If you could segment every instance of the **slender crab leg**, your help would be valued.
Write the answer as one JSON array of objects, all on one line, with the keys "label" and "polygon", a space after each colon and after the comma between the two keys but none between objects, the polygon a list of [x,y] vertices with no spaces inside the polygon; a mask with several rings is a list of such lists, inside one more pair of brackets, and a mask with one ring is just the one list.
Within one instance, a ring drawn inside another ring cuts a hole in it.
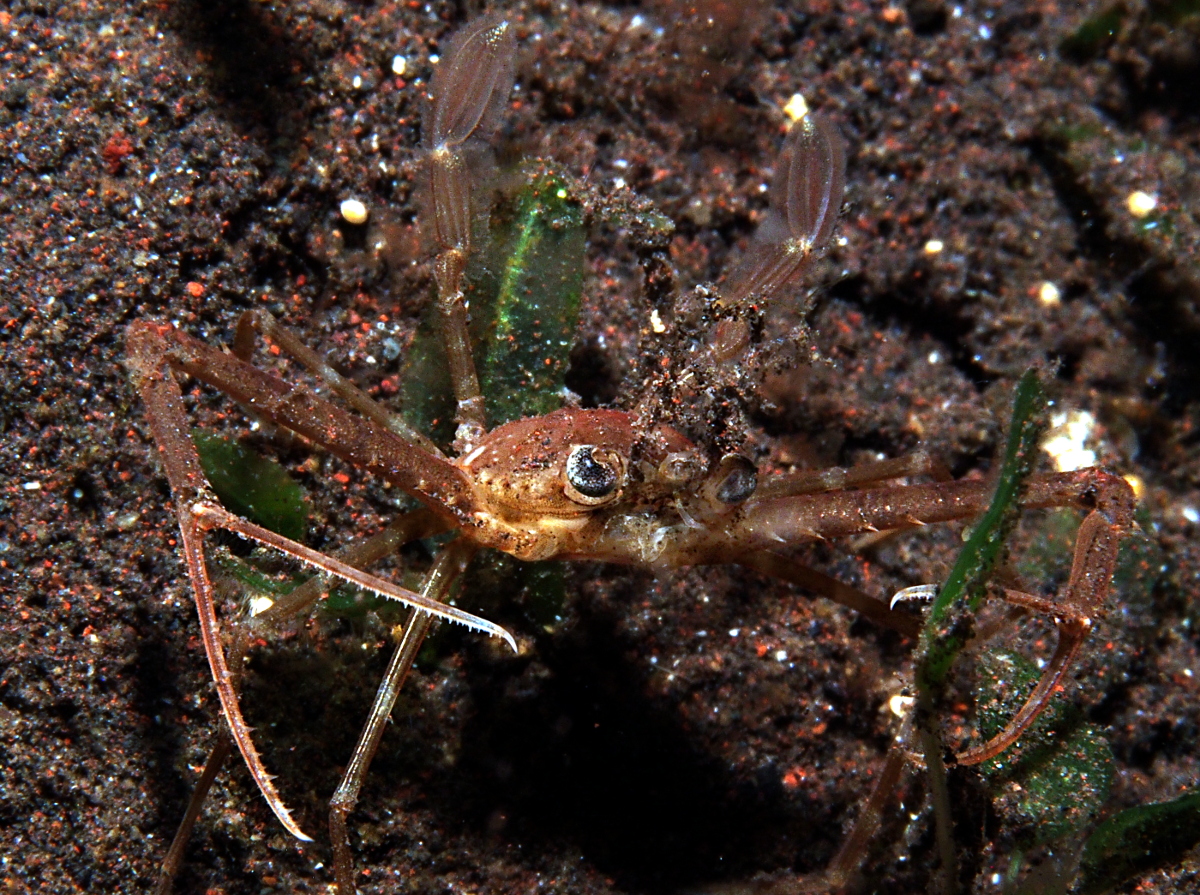
[{"label": "slender crab leg", "polygon": [[730,561],[765,574],[793,584],[852,609],[879,625],[915,639],[920,632],[922,621],[915,616],[891,610],[888,604],[834,578],[778,553],[764,550],[738,556]]},{"label": "slender crab leg", "polygon": [[153,891],[153,895],[170,895],[177,875],[182,866],[190,836],[203,808],[207,795],[224,763],[233,750],[234,745],[226,725],[219,723],[213,744],[200,776],[194,788],[186,810],[160,868],[158,880]]},{"label": "slender crab leg", "polygon": [[[845,184],[845,144],[835,127],[823,117],[810,113],[791,127],[775,165],[766,217],[756,231],[742,261],[727,278],[715,305],[718,317],[694,352],[689,365],[691,372],[705,378],[737,364],[751,345],[752,319],[760,315],[775,301],[788,294],[788,287],[815,255],[816,250],[828,239],[840,210]],[[638,413],[649,418],[656,409],[652,396],[643,397]]]},{"label": "slender crab leg", "polygon": [[233,738],[257,786],[274,813],[287,830],[301,840],[311,841],[293,819],[261,761],[241,712],[233,675],[228,666],[221,642],[213,599],[213,590],[204,557],[203,536],[206,527],[193,510],[216,502],[207,495],[207,484],[190,438],[179,388],[173,377],[156,368],[135,371],[155,440],[162,454],[175,501],[183,548],[196,602],[203,642],[219,698]]},{"label": "slender crab leg", "polygon": [[[276,629],[309,610],[329,591],[329,575],[316,575],[275,601],[271,606],[239,624],[226,661],[235,676],[235,687],[250,640],[260,631]],[[187,845],[208,793],[221,767],[234,745],[227,725],[222,724],[215,737],[215,741],[163,863],[154,895],[168,895],[182,863]],[[381,532],[338,553],[336,558],[357,568],[369,566],[410,541],[436,534],[445,527],[428,509],[422,508],[396,518]]]},{"label": "slender crab leg", "polygon": [[320,355],[307,346],[294,334],[267,312],[259,310],[246,311],[239,319],[233,352],[241,360],[250,364],[253,353],[255,331],[278,346],[282,351],[302,364],[309,372],[327,385],[335,394],[361,414],[387,428],[410,444],[438,457],[443,456],[439,448],[429,439],[414,429],[399,415],[389,411],[342,376]]},{"label": "slender crab leg", "polygon": [[[754,495],[756,501],[782,498],[857,487],[897,478],[928,475],[940,482],[951,480],[950,473],[942,463],[925,451],[917,451],[903,457],[861,464],[851,467],[801,471],[773,477],[759,486]],[[886,603],[836,579],[773,551],[762,550],[746,554],[735,554],[731,561],[793,584],[852,609],[881,626],[914,638],[920,633],[921,621],[913,616],[893,611]]]},{"label": "slender crab leg", "polygon": [[822,117],[809,114],[792,126],[777,161],[770,191],[770,206],[766,218],[756,232],[745,260],[733,273],[723,289],[722,305],[742,306],[774,299],[812,258],[815,249],[824,244],[831,233],[841,205],[845,181],[845,149],[843,141],[832,124]]},{"label": "slender crab leg", "polygon": [[[1010,591],[1000,591],[1007,601],[1053,616],[1058,633],[1058,644],[1033,692],[1003,730],[987,742],[956,755],[958,763],[973,764],[988,760],[1011,746],[1045,708],[1064,679],[1096,616],[1105,604],[1112,581],[1119,544],[1132,525],[1134,498],[1127,482],[1098,468],[1074,472],[1032,476],[1022,504],[1027,508],[1075,505],[1088,510],[1077,535],[1072,569],[1065,589],[1057,600],[1051,601]],[[865,532],[903,528],[972,517],[981,514],[991,499],[991,486],[982,482],[952,482],[858,491],[809,494],[801,498],[773,498],[747,502],[737,538],[749,551],[737,561],[810,587],[762,550],[773,541],[791,543],[804,539],[838,537]],[[845,603],[836,593],[821,589],[818,581],[817,591]]]},{"label": "slender crab leg", "polygon": [[[443,533],[448,526],[426,508],[419,508],[395,518],[380,532],[335,554],[336,559],[357,569],[365,569],[410,542]],[[245,625],[252,632],[268,631],[273,632],[296,617],[308,611],[327,594],[331,583],[330,576],[325,574],[312,577],[289,593],[281,596],[270,606],[246,620]]]},{"label": "slender crab leg", "polygon": [[[972,518],[986,510],[991,494],[991,485],[985,481],[970,480],[807,494],[801,497],[753,498],[745,503],[743,515],[731,540],[745,549],[771,549],[781,543],[797,543],[804,540],[836,538],[865,533]],[[1119,476],[1094,468],[1064,473],[1031,476],[1021,505],[1027,508],[1074,506],[1100,513],[1125,532],[1132,514],[1132,492]]]},{"label": "slender crab leg", "polygon": [[859,464],[852,467],[837,467],[815,470],[806,470],[775,476],[760,484],[754,496],[758,500],[860,487],[892,479],[928,475],[940,482],[951,481],[952,477],[945,465],[925,451],[917,451],[901,457]]},{"label": "slender crab leg", "polygon": [[[169,327],[136,323],[129,331],[127,343],[128,362],[145,403],[150,426],[162,456],[176,506],[182,544],[196,600],[203,641],[221,704],[232,736],[264,798],[285,828],[300,840],[310,840],[293,819],[261,761],[239,706],[235,677],[227,663],[218,628],[212,586],[205,561],[203,541],[206,530],[220,527],[279,550],[302,562],[385,596],[505,639],[516,649],[510,634],[490,622],[402,588],[264,529],[225,510],[212,494],[191,441],[180,387],[169,369],[201,366],[205,373],[219,367],[218,357],[252,372],[259,386],[280,383],[284,392],[267,387],[254,390],[248,380],[223,382],[220,387],[275,421],[283,423],[273,412],[281,408],[324,409],[316,426],[289,425],[302,434],[324,434],[344,428],[344,412],[303,391],[293,389],[230,356],[211,351],[206,365],[195,364],[197,343]],[[392,434],[357,421],[354,456],[375,468],[388,468],[386,452],[378,453],[385,435],[392,440],[391,448],[423,459],[430,472],[457,469],[410,446]],[[427,483],[418,481],[419,490],[428,491]],[[411,470],[406,470],[401,477],[411,479]]]},{"label": "slender crab leg", "polygon": [[473,630],[501,638],[516,652],[516,640],[503,628],[489,621],[406,589],[284,537],[235,515],[210,499],[200,498],[190,506],[199,529],[203,531],[221,528],[290,556],[304,564],[383,597],[401,602],[416,610],[461,624]]},{"label": "slender crab leg", "polygon": [[[1072,568],[1065,592],[1059,600],[1043,609],[1054,617],[1058,633],[1058,643],[1040,681],[1022,707],[1001,732],[985,743],[958,754],[955,759],[961,764],[977,764],[998,755],[1014,743],[1036,719],[1061,684],[1093,623],[1094,616],[1103,609],[1112,582],[1120,539],[1132,525],[1133,495],[1126,484],[1123,489],[1117,488],[1107,501],[1109,507],[1095,509],[1084,519],[1077,536]],[[1005,596],[1013,602],[1021,602],[1025,595]],[[1031,605],[1040,601],[1031,597]]]},{"label": "slender crab leg", "polygon": [[[164,323],[142,320],[131,325],[127,335],[127,360],[144,395],[154,380],[174,380],[165,370],[168,366],[209,384],[259,416],[313,441],[324,449],[396,485],[454,524],[467,524],[476,506],[471,482],[462,471],[440,456],[432,455],[381,426],[371,424],[322,399],[302,385],[292,385],[229,354],[193,338]],[[180,403],[178,419],[164,420],[164,426],[184,425],[185,414]]]},{"label": "slender crab leg", "polygon": [[[470,248],[472,220],[472,179],[479,174],[467,169],[472,155],[478,157],[495,126],[514,82],[515,36],[509,22],[487,16],[453,37],[430,87],[433,100],[425,132],[433,236],[439,252],[435,265],[441,326],[457,408],[456,448],[468,452],[486,432],[487,419],[470,343],[467,306],[461,283]],[[432,622],[430,613],[414,611],[394,652],[349,763],[330,804],[329,825],[334,854],[335,875],[339,892],[353,893],[353,862],[346,822],[358,800],[365,775],[376,752],[396,700]],[[479,547],[461,538],[442,551],[428,573],[421,594],[425,598],[442,602]],[[281,328],[272,321],[263,323],[277,333]],[[297,351],[307,350],[288,333]]]},{"label": "slender crab leg", "polygon": [[[334,854],[335,876],[339,892],[353,892],[353,864],[346,819],[357,803],[365,776],[377,750],[395,702],[433,621],[433,616],[428,613],[414,610],[410,616],[380,684],[368,718],[341,781],[330,802],[329,824]],[[427,574],[421,592],[424,598],[443,601],[454,583],[479,548],[460,538],[453,542],[440,553]]]}]

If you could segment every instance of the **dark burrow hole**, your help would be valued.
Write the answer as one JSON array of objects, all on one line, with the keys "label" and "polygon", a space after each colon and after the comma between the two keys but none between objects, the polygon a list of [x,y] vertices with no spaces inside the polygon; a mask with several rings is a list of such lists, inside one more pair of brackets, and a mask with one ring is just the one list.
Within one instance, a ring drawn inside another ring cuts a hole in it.
[{"label": "dark burrow hole", "polygon": [[579,396],[582,406],[589,408],[611,406],[615,404],[618,397],[619,380],[608,355],[594,342],[578,343],[571,352],[569,366],[565,376],[566,387]]}]

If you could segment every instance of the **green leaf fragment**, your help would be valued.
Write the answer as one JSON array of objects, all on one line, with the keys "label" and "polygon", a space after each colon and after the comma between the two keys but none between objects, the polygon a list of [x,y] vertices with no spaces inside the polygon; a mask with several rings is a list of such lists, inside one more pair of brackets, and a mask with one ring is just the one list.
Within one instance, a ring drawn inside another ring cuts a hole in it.
[{"label": "green leaf fragment", "polygon": [[[438,309],[431,299],[411,344],[405,353],[401,376],[400,402],[404,419],[412,426],[443,446],[452,441],[454,408],[447,360],[438,329]],[[472,313],[479,313],[473,304]]]},{"label": "green leaf fragment", "polygon": [[208,431],[195,429],[192,436],[203,470],[221,503],[229,510],[289,539],[298,541],[303,539],[310,510],[304,491],[277,462],[258,454],[237,441]]},{"label": "green leaf fragment", "polygon": [[[1087,826],[1096,816],[1110,793],[1114,772],[1111,751],[1099,728],[1083,722],[1073,707],[1057,699],[1044,711],[1016,745],[980,766],[980,771],[992,790],[996,808],[1027,848],[1057,840]],[[986,739],[998,734],[1022,705],[1042,674],[1030,660],[1007,651],[988,654],[981,661],[975,699],[981,735]]]},{"label": "green leaf fragment", "polygon": [[270,576],[242,559],[221,551],[209,558],[221,573],[241,587],[243,594],[265,596],[273,600],[292,592],[301,579],[282,579]]},{"label": "green leaf fragment", "polygon": [[503,606],[517,606],[530,622],[545,630],[551,630],[561,619],[566,599],[565,567],[559,562],[523,562],[503,553],[492,551],[477,559],[472,568],[469,590],[477,599],[480,594],[488,594],[487,605],[478,605],[476,610],[485,615],[495,614]]},{"label": "green leaf fragment", "polygon": [[581,204],[572,197],[563,178],[548,173],[537,176],[521,194],[515,219],[515,237],[500,279],[490,334],[484,340],[487,348],[479,375],[493,425],[529,416],[546,414],[562,406],[564,381],[578,320],[582,288],[585,246]]},{"label": "green leaf fragment", "polygon": [[1168,802],[1140,806],[1125,810],[1109,819],[1094,831],[1085,844],[1082,857],[1079,883],[1076,890],[1081,895],[1099,895],[1134,878],[1161,867],[1175,864],[1200,842],[1200,791],[1194,791]]},{"label": "green leaf fragment", "polygon": [[1038,452],[1043,426],[1045,397],[1036,373],[1031,370],[1024,374],[1017,387],[1011,426],[996,490],[989,508],[974,528],[929,613],[922,635],[916,680],[921,693],[934,692],[943,685],[955,658],[972,635],[970,619],[979,608],[986,594],[986,586],[1019,513],[1018,498]]},{"label": "green leaf fragment", "polygon": [[1127,13],[1123,3],[1118,2],[1106,8],[1099,13],[1086,20],[1069,36],[1062,41],[1061,48],[1064,53],[1080,59],[1086,59],[1091,57],[1116,36]]},{"label": "green leaf fragment", "polygon": [[392,601],[367,591],[347,585],[334,588],[320,604],[321,611],[337,618],[358,619]]}]

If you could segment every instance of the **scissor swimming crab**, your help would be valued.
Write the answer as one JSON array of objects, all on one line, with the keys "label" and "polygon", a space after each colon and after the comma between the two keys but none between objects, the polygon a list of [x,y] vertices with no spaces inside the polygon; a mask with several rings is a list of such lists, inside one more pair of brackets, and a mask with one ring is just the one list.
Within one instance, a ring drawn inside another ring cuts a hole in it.
[{"label": "scissor swimming crab", "polygon": [[[639,410],[569,408],[489,429],[467,334],[468,313],[462,289],[479,191],[469,163],[495,127],[513,82],[515,39],[511,23],[487,16],[468,24],[449,45],[431,86],[433,101],[426,121],[425,164],[430,202],[426,224],[436,245],[437,302],[457,409],[455,449],[451,456],[347,381],[266,313],[249,312],[241,319],[232,353],[206,344],[164,322],[139,321],[127,330],[127,358],[170,482],[206,651],[230,735],[272,811],[294,836],[307,839],[271,782],[238,705],[239,666],[252,631],[266,631],[311,609],[327,585],[314,578],[253,619],[237,623],[229,656],[220,633],[203,543],[206,531],[222,528],[281,552],[328,575],[405,603],[413,610],[341,783],[331,801],[330,824],[339,893],[353,893],[353,867],[346,824],[400,688],[434,616],[446,618],[515,643],[505,629],[444,603],[451,586],[478,550],[494,548],[524,560],[589,559],[661,570],[696,564],[737,563],[800,585],[911,635],[915,620],[795,562],[783,551],[803,541],[898,530],[975,516],[988,506],[990,487],[978,481],[886,484],[937,469],[926,455],[816,472],[784,474],[760,482],[753,463],[737,453],[703,449],[639,405]],[[335,557],[320,553],[226,511],[212,492],[192,443],[177,376],[195,377],[224,393],[252,413],[395,485],[424,506],[399,518],[383,533]],[[790,130],[776,164],[768,214],[743,264],[731,274],[689,350],[696,377],[738,362],[752,335],[746,319],[785,290],[833,230],[845,185],[843,140],[828,121],[810,113]],[[1041,507],[1072,505],[1088,511],[1079,532],[1069,581],[1055,602],[1005,591],[1006,599],[1054,617],[1058,645],[1029,701],[997,736],[956,756],[960,763],[980,762],[1010,747],[1049,703],[1108,594],[1119,541],[1131,525],[1132,493],[1122,479],[1098,469],[1031,477],[1023,505]],[[417,593],[362,570],[406,541],[449,530],[458,533],[440,551]],[[249,361],[259,336],[308,369],[340,402],[256,368]],[[849,858],[829,876],[834,884],[845,876]],[[219,766],[220,744],[209,767]]]}]

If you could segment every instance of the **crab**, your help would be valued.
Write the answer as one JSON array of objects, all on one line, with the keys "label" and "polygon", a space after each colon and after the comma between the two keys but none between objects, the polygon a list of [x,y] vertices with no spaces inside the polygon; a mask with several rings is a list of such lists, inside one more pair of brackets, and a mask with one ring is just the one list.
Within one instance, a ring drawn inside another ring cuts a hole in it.
[{"label": "crab", "polygon": [[[240,668],[251,641],[310,611],[335,578],[401,603],[412,610],[328,814],[339,895],[354,893],[354,863],[346,825],[399,692],[434,618],[457,622],[516,646],[516,638],[498,625],[446,603],[451,587],[478,552],[495,549],[524,561],[583,559],[664,571],[694,565],[737,564],[796,584],[912,637],[919,620],[797,562],[787,550],[806,541],[897,531],[975,517],[988,507],[992,488],[979,480],[950,481],[926,453],[835,469],[780,474],[761,480],[753,462],[721,437],[699,445],[661,417],[663,391],[694,394],[744,359],[759,313],[788,290],[834,229],[844,189],[846,149],[831,122],[810,112],[790,129],[776,162],[768,213],[743,262],[720,287],[667,382],[626,409],[569,407],[489,428],[470,344],[464,278],[481,191],[472,167],[499,120],[514,79],[515,27],[495,14],[468,23],[449,44],[431,86],[433,100],[425,123],[424,168],[429,199],[425,225],[436,248],[437,308],[456,406],[454,448],[449,453],[364,393],[267,313],[255,311],[242,316],[232,352],[207,344],[160,320],[135,321],[126,333],[126,358],[169,482],[209,664],[227,729],[217,744],[166,864],[160,890],[167,891],[206,789],[227,753],[236,747],[260,792],[284,828],[299,840],[309,840],[271,781],[239,705]],[[415,498],[423,507],[398,517],[385,531],[337,555],[321,553],[229,511],[214,494],[192,443],[179,378],[189,376],[222,392],[257,418],[301,437]],[[1001,733],[954,756],[960,764],[978,764],[1015,743],[1059,690],[1091,625],[1108,598],[1119,543],[1132,524],[1133,494],[1121,477],[1099,469],[1031,476],[1022,502],[1025,507],[1075,506],[1085,511],[1067,584],[1054,601],[1001,589],[1003,599],[1054,618],[1059,640],[1034,691]],[[219,528],[279,552],[321,573],[255,617],[220,625],[205,547],[206,534]],[[452,531],[416,592],[365,569],[410,540]],[[261,339],[306,368],[332,398],[255,366],[251,359]],[[840,886],[861,856],[871,819],[860,824],[820,885]]]}]

